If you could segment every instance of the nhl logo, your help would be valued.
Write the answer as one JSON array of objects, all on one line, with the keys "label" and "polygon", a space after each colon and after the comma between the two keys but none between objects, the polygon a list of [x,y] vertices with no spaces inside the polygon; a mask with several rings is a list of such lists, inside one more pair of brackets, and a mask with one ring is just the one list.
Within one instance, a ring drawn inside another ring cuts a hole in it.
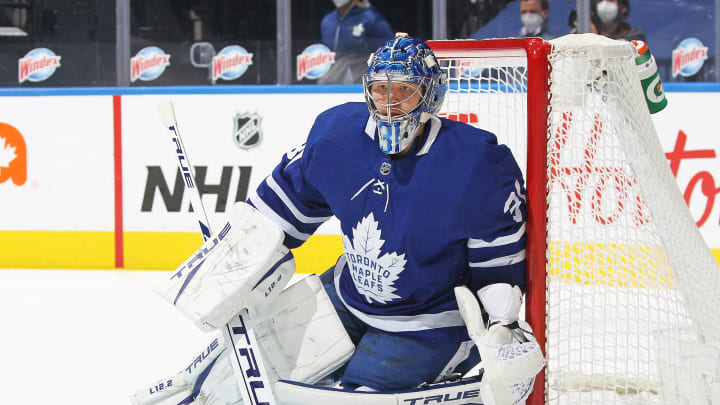
[{"label": "nhl logo", "polygon": [[380,173],[383,175],[388,175],[390,172],[391,168],[391,164],[388,162],[383,162],[381,165],[380,169]]},{"label": "nhl logo", "polygon": [[257,146],[261,143],[262,139],[261,117],[256,113],[237,113],[234,118],[233,138],[238,146],[243,149],[250,149]]}]

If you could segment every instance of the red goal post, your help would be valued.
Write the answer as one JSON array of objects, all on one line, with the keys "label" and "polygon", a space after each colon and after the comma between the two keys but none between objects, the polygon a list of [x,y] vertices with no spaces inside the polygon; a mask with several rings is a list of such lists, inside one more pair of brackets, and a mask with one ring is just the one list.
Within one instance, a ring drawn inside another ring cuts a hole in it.
[{"label": "red goal post", "polygon": [[[544,326],[540,320],[544,319],[545,296],[545,270],[546,258],[545,251],[546,217],[547,205],[545,201],[547,177],[547,143],[549,100],[549,69],[548,57],[551,45],[538,38],[524,39],[511,38],[511,39],[433,41],[428,42],[439,60],[444,61],[461,58],[470,62],[480,59],[491,60],[500,60],[504,58],[525,58],[527,62],[526,87],[527,101],[527,168],[526,173],[528,216],[527,225],[528,243],[526,256],[528,265],[527,314],[530,323],[536,330],[541,346],[544,342]],[[472,114],[472,110],[465,113]]]},{"label": "red goal post", "polygon": [[[528,210],[526,230],[527,237],[526,256],[527,270],[526,319],[532,326],[541,347],[545,348],[545,286],[546,250],[546,190],[547,144],[549,80],[549,71],[548,56],[551,45],[539,38],[524,39],[511,38],[509,39],[428,41],[438,59],[445,68],[452,70],[448,62],[459,58],[472,66],[473,61],[483,60],[488,61],[509,58],[518,58],[526,60],[527,70],[525,87],[527,98],[527,157],[526,168],[527,206]],[[528,400],[528,404],[544,404],[544,370],[536,380],[532,397]],[[454,118],[466,121],[471,119],[462,119],[462,114],[473,115],[473,111],[458,111]],[[451,84],[456,78],[452,76],[462,75],[457,66],[455,72],[449,72]],[[455,86],[461,86],[460,82],[455,82]],[[468,75],[470,81],[473,75]]]}]

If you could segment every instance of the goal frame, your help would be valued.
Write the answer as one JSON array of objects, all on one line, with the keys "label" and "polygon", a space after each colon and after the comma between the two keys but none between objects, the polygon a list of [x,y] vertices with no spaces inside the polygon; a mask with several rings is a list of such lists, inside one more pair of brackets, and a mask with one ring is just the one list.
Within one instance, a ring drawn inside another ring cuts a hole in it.
[{"label": "goal frame", "polygon": [[[546,310],[547,226],[547,153],[550,104],[550,65],[548,59],[551,48],[549,43],[539,38],[507,38],[507,39],[427,41],[439,60],[453,58],[477,56],[479,51],[490,56],[504,54],[523,53],[527,60],[527,168],[526,180],[527,202],[526,239],[526,309],[525,318],[532,327],[543,353],[546,353]],[[533,391],[526,403],[530,405],[545,404],[545,369],[536,378]]]}]

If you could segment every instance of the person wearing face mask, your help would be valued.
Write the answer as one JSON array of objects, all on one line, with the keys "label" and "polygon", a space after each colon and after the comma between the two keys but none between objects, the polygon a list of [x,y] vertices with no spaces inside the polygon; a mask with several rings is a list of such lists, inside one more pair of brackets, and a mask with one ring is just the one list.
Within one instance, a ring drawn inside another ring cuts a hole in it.
[{"label": "person wearing face mask", "polygon": [[321,22],[321,32],[322,42],[335,53],[335,62],[329,71],[317,81],[321,84],[342,83],[340,84],[361,83],[363,74],[367,68],[367,60],[369,55],[388,38],[393,36],[394,32],[389,23],[381,13],[366,0],[333,0],[336,9],[324,16]]},{"label": "person wearing face mask", "polygon": [[635,40],[645,41],[646,37],[645,33],[641,28],[632,26],[626,21],[629,15],[630,9],[629,0],[602,0],[595,3],[595,10],[598,21],[597,28],[598,34],[614,39]]},{"label": "person wearing face mask", "polygon": [[[578,26],[579,24],[577,20],[577,9],[573,8],[570,12],[568,18],[568,26],[570,29],[569,34],[578,34]],[[589,33],[598,34],[597,27],[599,24],[599,20],[596,13],[593,8],[591,12],[590,21],[590,29]]]},{"label": "person wearing face mask", "polygon": [[547,25],[547,21],[549,14],[549,0],[520,0],[520,13],[521,21],[523,26],[520,31],[520,37],[540,37],[546,40],[551,40],[554,36],[549,30]]}]

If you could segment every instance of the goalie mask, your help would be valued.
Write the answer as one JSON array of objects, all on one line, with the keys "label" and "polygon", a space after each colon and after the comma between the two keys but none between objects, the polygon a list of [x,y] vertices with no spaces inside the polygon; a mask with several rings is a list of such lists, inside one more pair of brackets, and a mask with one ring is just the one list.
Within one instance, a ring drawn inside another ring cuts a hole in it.
[{"label": "goalie mask", "polygon": [[369,68],[363,76],[363,85],[366,102],[372,118],[377,123],[379,145],[382,152],[388,154],[395,154],[401,152],[410,145],[419,128],[440,110],[446,90],[446,75],[441,69],[431,49],[423,41],[409,37],[403,33],[398,33],[394,39],[387,42],[371,55],[368,61]]}]

